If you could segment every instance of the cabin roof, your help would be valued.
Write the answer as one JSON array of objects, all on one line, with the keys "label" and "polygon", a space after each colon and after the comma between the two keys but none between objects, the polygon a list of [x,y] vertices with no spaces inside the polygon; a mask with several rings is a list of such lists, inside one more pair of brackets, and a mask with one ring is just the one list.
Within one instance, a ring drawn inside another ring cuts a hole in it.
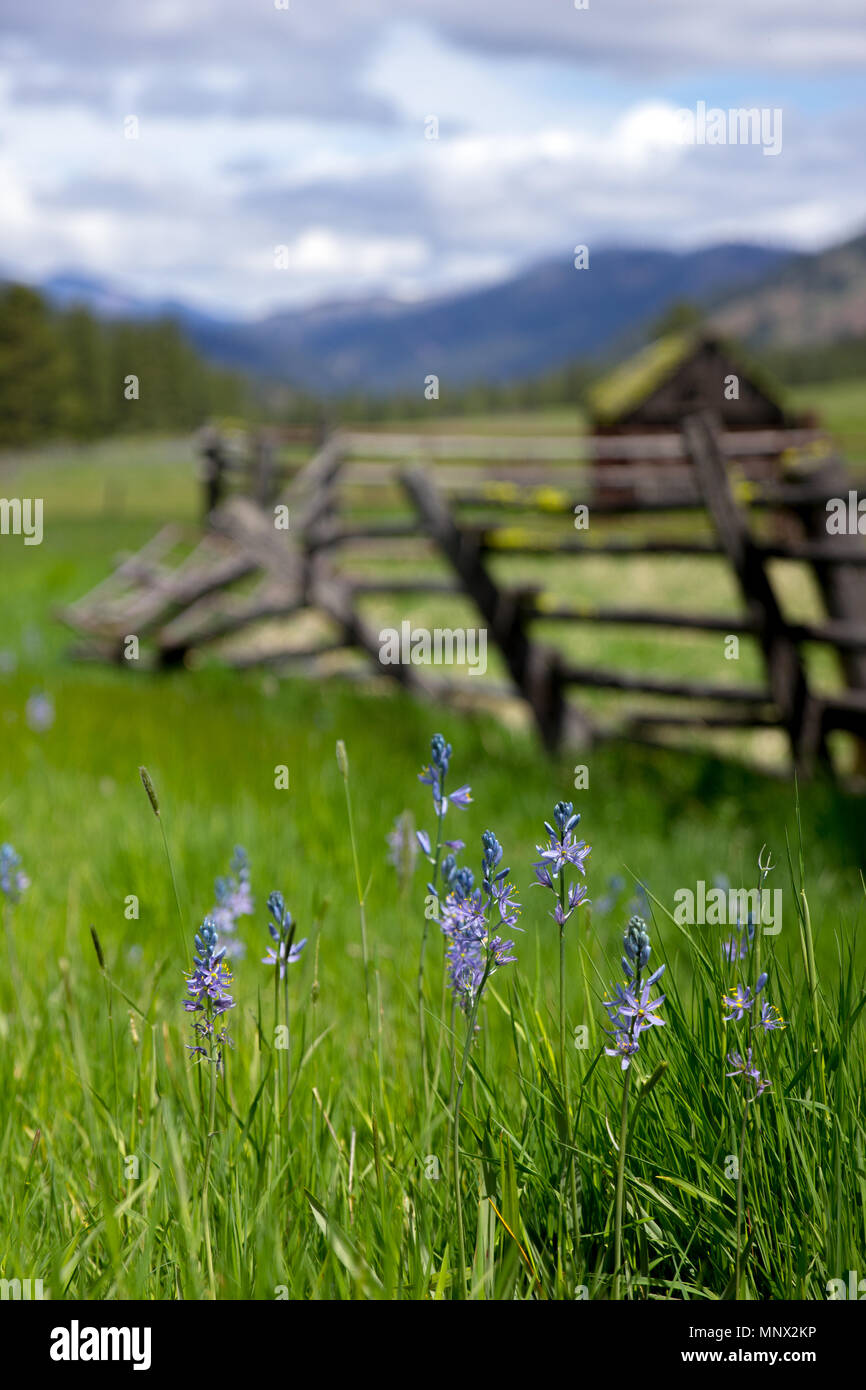
[{"label": "cabin roof", "polygon": [[732,350],[719,340],[699,331],[683,330],[657,339],[619,365],[596,384],[589,394],[590,411],[596,424],[613,426],[635,410],[666,382],[688,358],[706,347],[715,347],[738,362],[741,376],[746,376],[754,388],[777,406],[782,406],[779,389],[760,368],[745,362],[739,350]]}]

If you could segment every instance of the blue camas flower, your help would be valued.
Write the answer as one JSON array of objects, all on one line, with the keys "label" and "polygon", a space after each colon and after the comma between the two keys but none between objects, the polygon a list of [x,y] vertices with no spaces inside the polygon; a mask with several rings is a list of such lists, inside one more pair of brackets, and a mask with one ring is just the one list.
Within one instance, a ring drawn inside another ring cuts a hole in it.
[{"label": "blue camas flower", "polygon": [[[446,840],[442,838],[443,821],[450,804],[463,811],[471,802],[471,792],[467,784],[446,795],[445,782],[453,750],[441,734],[435,734],[431,741],[431,761],[419,775],[419,781],[431,787],[437,826],[435,846],[428,832],[422,829],[416,830],[416,839],[432,871],[431,880],[428,884],[428,892],[439,900],[443,892],[451,891],[460,884],[453,881],[455,873],[461,872],[457,865],[456,854],[464,848],[463,840]],[[473,875],[466,869],[470,882]],[[443,859],[443,850],[449,851]]]},{"label": "blue camas flower", "polygon": [[755,926],[752,913],[749,912],[746,926],[742,927],[739,915],[738,917],[734,935],[722,944],[722,950],[728,962],[732,964],[747,958],[755,933]]},{"label": "blue camas flower", "polygon": [[236,1006],[229,990],[233,982],[230,968],[225,958],[225,948],[219,948],[217,927],[212,918],[206,917],[195,935],[194,971],[186,976],[188,997],[184,1002],[185,1011],[198,1015],[192,1026],[198,1042],[189,1048],[191,1053],[215,1064],[218,1070],[222,1070],[223,1048],[231,1045],[227,1029],[220,1021],[223,1015]]},{"label": "blue camas flower", "polygon": [[752,1008],[758,996],[766,985],[768,977],[766,973],[762,973],[757,980],[754,993],[748,985],[740,983],[728,990],[722,997],[722,1005],[728,1012],[725,1017],[724,1022],[740,1021]]},{"label": "blue camas flower", "polygon": [[457,1002],[468,1017],[480,998],[487,981],[496,970],[515,961],[513,940],[504,940],[498,933],[501,928],[515,929],[521,908],[515,900],[516,888],[508,880],[509,869],[499,867],[504,851],[492,831],[486,831],[482,838],[482,886],[474,887],[474,877],[469,869],[453,867],[447,881],[450,889],[441,910],[440,927],[446,939],[447,981]]},{"label": "blue camas flower", "polygon": [[254,902],[251,891],[249,859],[245,850],[238,845],[234,852],[228,875],[215,880],[215,904],[210,915],[221,935],[230,937],[223,947],[228,958],[241,958],[245,953],[246,947],[242,941],[233,937],[239,917],[250,915],[254,912]]},{"label": "blue camas flower", "polygon": [[555,828],[548,822],[543,823],[549,838],[547,847],[536,846],[541,859],[535,867],[538,881],[547,887],[552,886],[550,880],[558,875],[567,864],[574,866],[580,874],[585,875],[585,861],[592,849],[583,841],[576,841],[573,832],[580,820],[580,815],[574,813],[572,803],[558,802],[554,809]]},{"label": "blue camas flower", "polygon": [[651,949],[650,940],[644,919],[634,915],[629,922],[624,937],[623,942],[626,958],[622,962],[624,968],[630,979],[633,975],[632,965],[641,971],[648,962]]},{"label": "blue camas flower", "polygon": [[564,927],[577,907],[587,900],[587,889],[584,885],[573,882],[566,887],[564,876],[567,866],[571,865],[580,875],[585,876],[585,863],[592,849],[584,840],[576,841],[573,833],[580,821],[580,814],[575,814],[571,802],[558,802],[554,808],[554,825],[544,821],[544,827],[548,834],[548,845],[536,847],[541,859],[534,865],[537,883],[553,892],[558,899],[551,915],[560,928]]},{"label": "blue camas flower", "polygon": [[666,1021],[657,1015],[657,1011],[665,1001],[665,994],[651,999],[651,992],[664,972],[665,964],[660,966],[644,980],[643,972],[648,963],[651,952],[651,944],[645,920],[634,916],[629,922],[623,937],[624,955],[621,962],[626,978],[625,982],[616,984],[609,999],[602,1002],[612,1026],[614,1046],[604,1049],[607,1055],[620,1058],[623,1071],[628,1068],[632,1058],[639,1050],[641,1035],[652,1028],[664,1026]]},{"label": "blue camas flower", "polygon": [[[786,1025],[778,1010],[766,997],[758,1001],[768,983],[768,972],[761,972],[752,986],[743,980],[738,981],[722,994],[723,1020],[725,1024],[738,1023],[747,1020],[747,1038],[754,1038],[755,1032],[767,1034],[784,1029]],[[747,1100],[752,1102],[771,1086],[771,1082],[763,1077],[753,1061],[753,1049],[749,1045],[743,1052],[733,1051],[728,1054],[728,1062],[732,1068],[727,1077],[743,1076],[753,1089]],[[723,944],[723,952],[730,963],[749,962],[755,941],[756,927],[753,915],[750,911],[744,927],[738,917],[734,935]],[[770,856],[764,861],[763,847],[758,859],[760,874],[759,893],[773,867]],[[746,975],[751,973],[747,964],[742,973]]]},{"label": "blue camas flower", "polygon": [[29,888],[30,881],[26,874],[20,870],[21,859],[10,844],[6,843],[0,845],[0,890],[11,904],[16,904],[20,899],[21,894]]},{"label": "blue camas flower", "polygon": [[776,1007],[764,998],[762,1002],[759,1018],[753,1026],[762,1028],[766,1032],[781,1030],[787,1026]]},{"label": "blue camas flower", "polygon": [[726,1074],[729,1078],[741,1076],[754,1087],[753,1092],[747,1099],[749,1104],[759,1097],[772,1084],[769,1080],[762,1077],[760,1072],[753,1062],[753,1049],[749,1046],[744,1057],[738,1052],[728,1053],[727,1060],[732,1070]]},{"label": "blue camas flower", "polygon": [[[452,748],[441,734],[435,734],[431,741],[431,760],[429,765],[425,766],[419,776],[419,781],[431,787],[435,814],[441,822],[450,804],[460,809],[465,809],[471,802],[471,791],[468,785],[461,786],[445,796],[445,783],[452,753]],[[429,857],[431,853],[430,838],[422,831],[418,831],[417,838],[425,854]]]},{"label": "blue camas flower", "polygon": [[262,963],[275,967],[279,964],[279,975],[281,980],[285,978],[287,966],[298,961],[307,942],[307,937],[296,943],[294,939],[296,927],[290,911],[286,908],[283,896],[280,892],[272,892],[268,899],[268,909],[275,921],[269,922],[269,932],[275,944],[269,947],[266,957],[262,958]]}]

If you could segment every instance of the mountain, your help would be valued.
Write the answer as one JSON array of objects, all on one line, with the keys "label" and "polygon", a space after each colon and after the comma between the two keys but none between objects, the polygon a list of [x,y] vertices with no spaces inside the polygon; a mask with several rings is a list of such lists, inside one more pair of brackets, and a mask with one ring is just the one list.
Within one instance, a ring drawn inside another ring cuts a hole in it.
[{"label": "mountain", "polygon": [[42,281],[38,287],[57,309],[66,309],[83,304],[99,317],[107,320],[118,319],[145,321],[164,318],[173,319],[187,327],[196,324],[201,332],[210,324],[219,330],[224,323],[211,315],[192,308],[183,302],[171,299],[154,300],[132,295],[119,286],[100,277],[72,270],[65,270],[54,274]]},{"label": "mountain", "polygon": [[410,305],[380,300],[275,313],[255,323],[240,325],[189,324],[188,330],[202,352],[224,364],[326,391],[366,390],[378,394],[422,389],[426,375],[439,375],[443,390],[475,381],[502,382],[540,375],[576,358],[603,355],[630,330],[651,320],[677,298],[707,300],[757,282],[789,260],[789,253],[771,248],[729,245],[684,253],[655,250],[607,250],[591,254],[589,270],[575,270],[570,262],[546,262],[496,286]]},{"label": "mountain", "polygon": [[866,335],[866,234],[816,255],[799,256],[772,271],[764,282],[746,294],[734,293],[713,316],[713,322],[724,332],[747,342],[755,349],[770,348],[776,349],[803,348]]},{"label": "mountain", "polygon": [[492,287],[409,304],[380,297],[276,312],[252,322],[222,320],[171,301],[145,302],[98,278],[68,272],[54,276],[41,286],[55,304],[87,303],[103,317],[176,317],[199,350],[213,362],[323,394],[360,391],[380,395],[421,390],[428,374],[439,376],[443,392],[477,381],[500,383],[536,377],[576,360],[602,361],[641,344],[648,325],[677,299],[702,302],[715,327],[760,351],[820,345],[866,334],[866,235],[844,244],[813,256],[753,245],[724,245],[686,252],[622,248],[591,252],[589,269],[575,270],[569,260],[544,262]]},{"label": "mountain", "polygon": [[591,252],[589,269],[576,270],[570,261],[547,261],[495,286],[412,304],[380,298],[276,312],[254,322],[222,320],[169,301],[143,301],[105,280],[69,271],[54,275],[40,286],[53,303],[63,307],[81,301],[106,318],[174,316],[200,351],[214,362],[315,391],[334,393],[359,390],[381,394],[422,389],[426,375],[439,375],[443,390],[475,381],[502,382],[540,375],[578,357],[597,358],[680,298],[707,301],[757,283],[790,260],[789,252],[758,246],[725,245],[681,253],[660,250],[614,249]]}]

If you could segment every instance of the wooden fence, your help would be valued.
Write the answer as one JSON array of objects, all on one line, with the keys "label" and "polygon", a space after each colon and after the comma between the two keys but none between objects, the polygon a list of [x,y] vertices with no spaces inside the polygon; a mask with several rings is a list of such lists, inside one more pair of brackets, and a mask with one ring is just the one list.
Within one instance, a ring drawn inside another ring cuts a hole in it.
[{"label": "wooden fence", "polygon": [[[139,555],[125,561],[109,580],[62,615],[87,641],[82,653],[122,659],[127,637],[148,638],[157,665],[177,665],[199,650],[264,622],[312,609],[326,614],[337,637],[306,649],[288,644],[234,655],[235,664],[298,664],[316,673],[320,659],[348,646],[364,651],[375,667],[425,695],[491,693],[488,682],[438,680],[417,666],[381,666],[378,636],[362,613],[364,596],[460,595],[471,604],[502,657],[511,692],[526,701],[546,748],[593,737],[595,720],[572,692],[590,689],[663,697],[670,709],[632,709],[626,728],[635,737],[661,727],[724,728],[778,727],[786,731],[795,765],[805,773],[828,756],[828,736],[840,729],[866,741],[866,551],[858,534],[828,535],[826,503],[851,491],[847,470],[817,433],[801,431],[720,434],[709,416],[686,419],[680,435],[532,439],[345,433],[331,435],[308,464],[297,469],[275,465],[279,436],[271,433],[267,469],[254,449],[244,493],[221,497],[216,506],[205,473],[207,526],[195,545],[177,556],[177,528],[166,527]],[[574,564],[576,599],[552,598],[541,584],[509,586],[497,579],[491,558],[504,555],[721,557],[730,567],[742,599],[741,613],[723,614],[580,601],[580,565]],[[575,664],[535,635],[539,623],[586,623],[751,636],[762,651],[765,684],[745,686]],[[610,535],[591,541],[568,527],[552,533],[550,519],[570,517],[583,505],[596,517],[702,515],[711,522],[711,537]],[[827,616],[819,622],[794,621],[782,611],[769,562],[781,559],[808,564],[823,596]],[[812,688],[802,650],[808,642],[835,648],[845,689],[832,692]],[[392,574],[387,558],[408,548],[414,556],[434,553],[447,562],[449,577],[419,572]],[[756,481],[738,472],[736,460],[744,457],[782,460],[777,476]],[[377,565],[374,574],[347,571],[344,559],[371,549]],[[759,511],[770,516],[772,535],[757,537],[752,522]],[[409,499],[410,516],[388,516],[393,498]],[[205,437],[204,452],[225,449],[220,439]],[[275,527],[274,505],[288,520],[288,530]],[[636,461],[593,468],[594,461],[613,458]]]}]

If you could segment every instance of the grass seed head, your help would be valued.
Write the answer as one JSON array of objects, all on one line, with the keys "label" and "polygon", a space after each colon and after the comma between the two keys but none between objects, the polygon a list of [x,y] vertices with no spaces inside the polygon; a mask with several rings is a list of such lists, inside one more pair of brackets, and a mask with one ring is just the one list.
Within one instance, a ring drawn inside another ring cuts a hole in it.
[{"label": "grass seed head", "polygon": [[139,766],[139,772],[142,783],[149,799],[155,815],[159,818],[160,814],[159,804],[156,792],[151,778],[147,770],[144,766]]}]

